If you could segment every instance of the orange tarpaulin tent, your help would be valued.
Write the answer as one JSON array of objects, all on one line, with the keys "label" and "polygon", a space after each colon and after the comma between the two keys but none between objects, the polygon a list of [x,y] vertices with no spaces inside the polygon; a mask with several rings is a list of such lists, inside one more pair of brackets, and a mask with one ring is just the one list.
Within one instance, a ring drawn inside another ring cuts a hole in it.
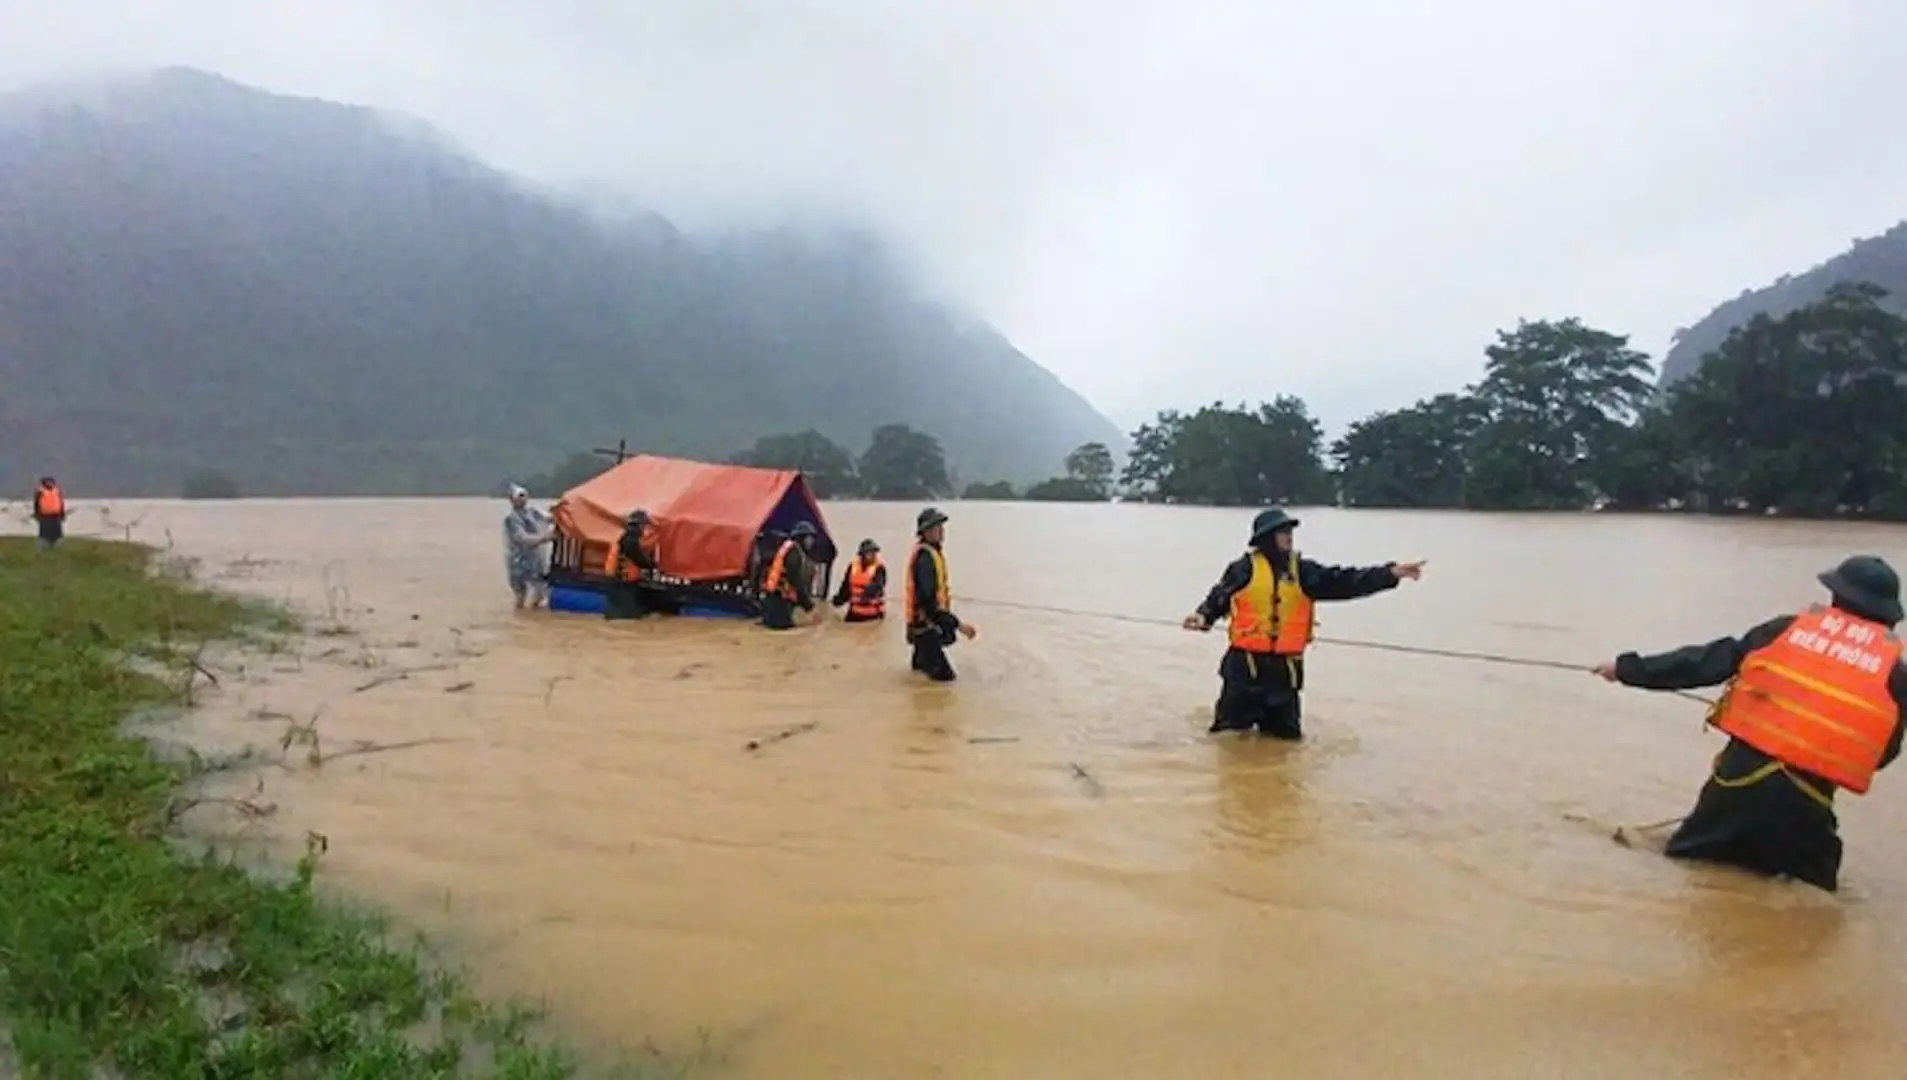
[{"label": "orange tarpaulin tent", "polygon": [[704,463],[682,459],[643,455],[628,459],[565,493],[552,509],[552,516],[564,534],[582,543],[586,569],[599,571],[609,547],[621,536],[628,514],[638,508],[647,510],[653,519],[660,569],[669,576],[692,582],[720,581],[746,576],[757,535],[767,527],[785,533],[799,521],[811,522],[819,534],[814,557],[822,564],[834,561],[835,548],[817,503],[800,472]]}]

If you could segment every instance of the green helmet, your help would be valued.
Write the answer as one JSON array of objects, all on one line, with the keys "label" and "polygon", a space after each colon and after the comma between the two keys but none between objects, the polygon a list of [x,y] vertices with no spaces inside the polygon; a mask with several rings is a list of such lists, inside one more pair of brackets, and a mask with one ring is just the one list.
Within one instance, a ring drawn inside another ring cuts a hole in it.
[{"label": "green helmet", "polygon": [[1874,618],[1891,625],[1901,623],[1903,616],[1899,577],[1890,565],[1880,557],[1869,555],[1847,557],[1838,566],[1817,575],[1817,579],[1838,599],[1843,600]]},{"label": "green helmet", "polygon": [[1253,519],[1250,538],[1253,543],[1279,531],[1297,527],[1300,523],[1299,519],[1292,517],[1281,507],[1273,507],[1260,513]]}]

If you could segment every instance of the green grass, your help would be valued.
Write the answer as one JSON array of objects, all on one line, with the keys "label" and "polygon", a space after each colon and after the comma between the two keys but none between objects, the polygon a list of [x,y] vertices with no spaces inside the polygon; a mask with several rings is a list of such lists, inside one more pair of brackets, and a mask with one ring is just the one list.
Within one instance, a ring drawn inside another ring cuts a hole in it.
[{"label": "green grass", "polygon": [[[69,541],[47,554],[30,539],[0,538],[0,1028],[26,1075],[53,1077],[381,1078],[492,1076],[524,1080],[573,1076],[580,1067],[571,1054],[536,1041],[532,1011],[482,1006],[417,948],[397,947],[380,920],[327,902],[313,891],[317,853],[309,850],[287,881],[249,875],[219,854],[184,855],[171,826],[174,793],[194,766],[165,761],[121,730],[134,710],[189,701],[194,659],[208,642],[281,635],[296,629],[283,612],[196,587],[182,574],[155,570],[152,551],[126,544]],[[621,1075],[673,1075],[676,1070],[645,1061],[616,1070]]]}]

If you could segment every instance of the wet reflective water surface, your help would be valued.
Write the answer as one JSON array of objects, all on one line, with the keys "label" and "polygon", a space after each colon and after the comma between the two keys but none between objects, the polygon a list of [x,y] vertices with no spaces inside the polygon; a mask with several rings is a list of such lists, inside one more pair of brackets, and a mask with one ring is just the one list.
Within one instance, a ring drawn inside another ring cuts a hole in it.
[{"label": "wet reflective water surface", "polygon": [[[514,614],[503,576],[500,500],[135,503],[77,509],[72,530],[170,542],[219,584],[297,603],[321,633],[297,653],[249,660],[188,728],[209,745],[276,744],[293,722],[315,731],[321,762],[262,772],[276,835],[329,837],[325,879],[444,935],[501,990],[546,997],[559,1023],[584,1040],[692,1047],[705,1035],[741,1077],[885,1077],[1897,1077],[1906,1073],[1907,787],[1885,774],[1868,798],[1841,797],[1848,854],[1841,897],[1689,866],[1610,842],[1610,831],[1683,813],[1719,744],[1695,704],[1570,673],[1319,645],[1310,665],[1304,745],[1206,737],[1222,638],[1174,629],[1241,546],[1250,510],[952,503],[947,545],[957,609],[982,632],[951,652],[961,681],[934,687],[912,677],[898,627],[824,623],[779,635],[731,621]],[[1621,517],[1306,511],[1299,546],[1327,563],[1428,557],[1426,579],[1373,599],[1322,608],[1322,635],[1591,662],[1726,635],[1819,597],[1813,573],[1854,551],[1907,557],[1907,530],[1879,526]],[[843,547],[873,535],[899,575],[916,506],[836,503],[826,513]],[[1157,624],[987,605],[986,600],[1157,620]]]}]

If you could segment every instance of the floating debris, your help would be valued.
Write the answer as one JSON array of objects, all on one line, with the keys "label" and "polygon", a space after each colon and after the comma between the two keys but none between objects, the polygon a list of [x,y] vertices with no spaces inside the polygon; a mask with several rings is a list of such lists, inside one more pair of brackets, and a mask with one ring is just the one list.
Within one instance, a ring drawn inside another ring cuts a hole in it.
[{"label": "floating debris", "polygon": [[758,750],[767,745],[788,739],[801,734],[814,730],[819,726],[818,722],[807,722],[780,731],[776,733],[758,740],[751,740],[745,744],[745,750],[750,751]]}]

